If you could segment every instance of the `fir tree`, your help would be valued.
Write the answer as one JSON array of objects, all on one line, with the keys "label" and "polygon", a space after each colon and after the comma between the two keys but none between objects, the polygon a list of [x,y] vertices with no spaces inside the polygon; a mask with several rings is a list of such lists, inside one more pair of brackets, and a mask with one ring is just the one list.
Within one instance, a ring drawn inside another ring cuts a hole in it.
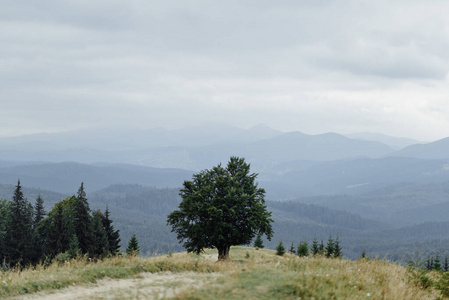
[{"label": "fir tree", "polygon": [[360,258],[362,259],[366,259],[366,253],[365,248],[363,248]]},{"label": "fir tree", "polygon": [[433,270],[440,271],[441,271],[441,265],[440,258],[439,254],[437,254],[434,260],[433,265]]},{"label": "fir tree", "polygon": [[295,248],[293,243],[292,241],[291,246],[289,250],[289,253],[294,254],[296,253]]},{"label": "fir tree", "polygon": [[297,252],[298,256],[303,257],[307,257],[309,255],[308,242],[304,240],[305,241],[300,242],[299,246],[298,247]]},{"label": "fir tree", "polygon": [[445,258],[442,269],[443,269],[444,272],[448,272],[449,270],[449,257],[447,253],[445,256]]},{"label": "fir tree", "polygon": [[109,248],[109,253],[113,255],[115,255],[119,252],[120,246],[121,248],[120,241],[119,230],[114,230],[114,228],[112,224],[113,222],[109,217],[110,213],[108,207],[106,207],[106,209],[103,220],[103,226],[107,236]]},{"label": "fir tree", "polygon": [[325,253],[325,247],[322,239],[321,242],[319,246],[319,253],[320,255],[324,255]]},{"label": "fir tree", "polygon": [[7,220],[4,245],[4,249],[6,260],[13,265],[15,265],[20,262],[22,265],[26,265],[31,262],[32,242],[32,207],[24,197],[19,180],[15,190]]},{"label": "fir tree", "polygon": [[90,254],[95,255],[93,256],[99,257],[107,255],[109,251],[109,247],[108,238],[103,226],[103,220],[102,220],[104,216],[102,215],[101,211],[98,210],[93,212],[92,224],[91,228],[92,230],[91,235],[92,241]]},{"label": "fir tree", "polygon": [[315,235],[313,242],[312,243],[311,252],[313,256],[315,256],[319,254],[320,252],[320,250],[317,238],[316,237]]},{"label": "fir tree", "polygon": [[326,247],[325,252],[325,256],[328,258],[332,257],[334,253],[335,248],[334,241],[331,235],[329,235],[329,238]]},{"label": "fir tree", "polygon": [[282,239],[277,246],[276,249],[276,254],[280,256],[283,256],[285,253],[285,248],[283,244]]},{"label": "fir tree", "polygon": [[35,204],[34,211],[34,224],[36,227],[36,223],[37,224],[43,220],[46,214],[45,209],[44,211],[43,199],[42,199],[40,194],[39,194]]},{"label": "fir tree", "polygon": [[342,257],[342,249],[340,245],[339,237],[337,236],[334,242],[333,256],[336,258],[338,258]]},{"label": "fir tree", "polygon": [[135,232],[129,241],[127,249],[126,250],[126,254],[132,256],[138,255],[140,251],[140,249],[137,238]]},{"label": "fir tree", "polygon": [[46,219],[50,224],[47,226],[49,227],[48,231],[47,248],[46,253],[52,257],[53,257],[60,253],[65,252],[68,248],[68,242],[66,234],[66,230],[64,222],[63,206],[61,203],[56,203],[54,208],[52,211],[52,216]]},{"label": "fir tree", "polygon": [[77,235],[82,253],[88,253],[91,249],[92,244],[91,229],[91,221],[90,210],[89,206],[84,189],[84,183],[82,182],[80,187],[76,199],[74,220],[75,232],[76,236]]},{"label": "fir tree", "polygon": [[433,257],[430,257],[426,262],[426,269],[430,271],[433,270],[434,265],[434,261]]},{"label": "fir tree", "polygon": [[36,200],[34,208],[33,233],[32,231],[32,244],[34,245],[32,253],[32,259],[33,263],[37,263],[41,259],[44,257],[44,251],[46,240],[46,236],[45,227],[43,223],[44,218],[46,214],[43,204],[43,200],[39,194]]},{"label": "fir tree", "polygon": [[70,257],[71,258],[75,258],[81,255],[81,250],[79,244],[78,238],[77,238],[76,234],[73,234],[69,242],[69,248],[67,251]]},{"label": "fir tree", "polygon": [[7,219],[9,214],[10,208],[9,209],[10,204],[7,200],[0,199],[0,263],[2,263],[5,256],[4,242],[6,230],[7,223]]},{"label": "fir tree", "polygon": [[253,246],[257,249],[262,248],[260,249],[264,248],[264,246],[262,238],[260,234],[258,234],[254,242],[254,245]]}]

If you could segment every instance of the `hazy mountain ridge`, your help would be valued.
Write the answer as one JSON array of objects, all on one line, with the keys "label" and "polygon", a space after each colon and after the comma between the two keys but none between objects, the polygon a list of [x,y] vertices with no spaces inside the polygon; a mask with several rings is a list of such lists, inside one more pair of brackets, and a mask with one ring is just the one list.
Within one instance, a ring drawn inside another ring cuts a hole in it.
[{"label": "hazy mountain ridge", "polygon": [[176,168],[199,170],[215,165],[221,161],[225,161],[232,155],[237,155],[245,157],[256,166],[264,167],[292,160],[306,160],[325,161],[358,157],[379,157],[391,153],[393,149],[379,142],[354,140],[335,133],[312,135],[296,132],[283,133],[263,125],[258,125],[249,129],[245,129],[219,124],[207,124],[209,125],[173,130],[167,130],[159,128],[145,131],[137,131],[121,130],[117,131],[105,130],[83,130],[65,133],[43,134],[16,137],[0,138],[0,154],[4,160],[61,162],[70,161],[85,163],[105,162],[144,165],[153,167]]},{"label": "hazy mountain ridge", "polygon": [[375,141],[383,143],[396,150],[399,150],[408,146],[416,144],[420,144],[424,142],[408,138],[400,137],[395,137],[383,134],[370,132],[357,132],[359,133],[345,134],[345,136],[349,138],[362,140],[369,141]]},{"label": "hazy mountain ridge", "polygon": [[37,187],[64,193],[75,193],[81,182],[85,183],[86,191],[91,192],[107,187],[113,184],[140,184],[153,187],[180,187],[183,181],[190,178],[193,173],[191,171],[176,169],[164,169],[130,165],[118,164],[110,165],[112,164],[91,165],[66,162],[68,163],[36,163],[28,165],[15,166],[11,167],[0,167],[0,183],[16,184],[19,178],[25,186]]},{"label": "hazy mountain ridge", "polygon": [[413,145],[407,147],[401,150],[394,153],[393,155],[398,156],[409,157],[413,157],[425,159],[449,159],[449,137],[448,137],[430,143]]}]

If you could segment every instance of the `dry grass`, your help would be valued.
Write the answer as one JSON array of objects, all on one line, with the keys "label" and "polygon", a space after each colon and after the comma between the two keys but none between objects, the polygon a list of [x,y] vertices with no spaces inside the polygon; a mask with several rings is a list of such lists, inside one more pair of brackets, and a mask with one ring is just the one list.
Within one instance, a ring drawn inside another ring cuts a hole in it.
[{"label": "dry grass", "polygon": [[[201,256],[191,254],[181,253],[153,258],[111,258],[97,263],[89,263],[84,260],[73,260],[62,265],[54,264],[46,268],[42,266],[32,269],[0,273],[0,298],[32,293],[42,290],[54,290],[76,285],[87,285],[91,288],[107,285],[109,281],[102,282],[95,286],[91,284],[103,278],[134,278],[133,295],[144,295],[142,299],[156,299],[175,296],[182,299],[438,299],[441,293],[431,287],[425,289],[410,280],[410,273],[406,268],[386,262],[361,260],[357,261],[349,261],[319,257],[313,258],[301,258],[286,253],[283,257],[275,255],[275,251],[234,246],[231,250],[231,260],[227,262],[216,262],[217,256],[216,250],[208,250]],[[107,293],[100,296],[94,293],[91,299],[112,299],[127,298],[127,292],[119,289],[113,290],[109,289]],[[155,273],[165,277],[167,273],[174,274],[177,281],[170,280],[162,281],[155,290],[154,278],[144,281],[147,276],[142,274]],[[182,280],[183,275],[194,281]],[[440,274],[433,274],[437,279]]]}]

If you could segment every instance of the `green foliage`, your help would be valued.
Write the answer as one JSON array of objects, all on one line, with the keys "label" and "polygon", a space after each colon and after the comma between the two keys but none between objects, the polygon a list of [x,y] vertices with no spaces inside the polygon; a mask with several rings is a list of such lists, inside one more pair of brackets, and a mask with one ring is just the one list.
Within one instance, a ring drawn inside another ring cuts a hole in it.
[{"label": "green foliage", "polygon": [[129,241],[128,244],[126,251],[126,254],[131,256],[135,256],[139,254],[140,253],[140,249],[139,244],[137,238],[135,234],[133,234],[133,235]]},{"label": "green foliage", "polygon": [[46,254],[52,257],[56,256],[59,253],[67,251],[69,248],[69,243],[71,238],[74,234],[76,235],[74,223],[75,213],[75,206],[77,200],[75,196],[71,196],[55,204],[52,210],[49,212],[47,218],[43,221],[47,230]]},{"label": "green foliage", "polygon": [[67,252],[70,257],[71,258],[75,258],[80,256],[81,254],[81,250],[79,244],[78,238],[77,238],[76,234],[73,234],[69,242],[69,248]]},{"label": "green foliage", "polygon": [[318,254],[323,255],[325,254],[325,247],[322,239],[319,246],[319,249]]},{"label": "green foliage", "polygon": [[92,242],[92,219],[90,215],[90,210],[88,202],[84,188],[84,183],[82,182],[78,191],[75,204],[74,219],[73,218],[74,223],[75,233],[77,235],[80,245],[81,250],[83,254],[91,252]]},{"label": "green foliage", "polygon": [[257,249],[261,248],[260,249],[264,248],[264,246],[262,238],[260,234],[259,233],[256,237],[256,238],[253,245],[256,249]]},{"label": "green foliage", "polygon": [[32,206],[23,195],[22,189],[19,180],[11,203],[5,229],[4,250],[4,255],[9,263],[14,266],[19,263],[23,266],[31,263],[32,251]]},{"label": "green foliage", "polygon": [[293,243],[292,241],[289,251],[289,253],[294,254],[296,253],[295,248]]},{"label": "green foliage", "polygon": [[447,254],[446,253],[444,262],[442,268],[442,269],[444,272],[448,272],[449,270],[449,255]]},{"label": "green foliage", "polygon": [[250,174],[250,165],[245,162],[243,158],[231,157],[226,168],[219,165],[209,170],[204,170],[194,175],[192,181],[185,181],[180,192],[182,201],[179,205],[179,209],[168,215],[167,222],[188,251],[198,253],[202,252],[204,248],[217,248],[219,255],[219,260],[228,258],[230,246],[234,245],[249,244],[256,234],[265,234],[270,240],[273,233],[271,213],[267,211],[264,198],[265,190],[258,187],[255,181],[257,174]]},{"label": "green foliage", "polygon": [[311,253],[314,257],[315,256],[319,254],[320,250],[317,238],[316,237],[315,235],[313,242],[312,241]]},{"label": "green foliage", "polygon": [[46,214],[44,207],[44,202],[40,194],[39,194],[37,199],[36,200],[34,208],[34,223],[35,225],[42,221],[44,218]]},{"label": "green foliage", "polygon": [[335,243],[331,235],[329,235],[328,241],[325,250],[325,256],[328,258],[332,257],[334,255],[335,251]]},{"label": "green foliage", "polygon": [[282,239],[277,246],[276,249],[276,255],[282,256],[284,255],[286,251],[282,241]]},{"label": "green foliage", "polygon": [[[39,194],[34,207],[34,219],[33,215],[33,206],[24,198],[19,181],[13,196],[13,201],[9,203],[0,199],[0,257],[5,263],[4,269],[9,266],[14,266],[20,263],[21,267],[31,264],[35,265],[40,261],[57,257],[57,261],[63,261],[67,255],[72,258],[87,253],[93,257],[106,256],[109,252],[109,244],[104,224],[108,225],[112,238],[117,244],[120,240],[118,232],[113,229],[111,220],[99,211],[90,216],[88,203],[82,184],[78,192],[78,197],[73,196],[56,203],[46,217],[42,198]],[[85,247],[89,248],[89,252],[83,252],[82,244],[76,230],[84,229],[89,231],[83,232],[85,240]],[[88,226],[81,226],[82,220],[89,220]]]},{"label": "green foliage", "polygon": [[367,258],[366,255],[366,251],[367,250],[363,249],[360,257],[362,259],[366,259]]},{"label": "green foliage", "polygon": [[59,253],[54,257],[52,261],[61,264],[71,259],[71,256],[69,252],[63,252]]},{"label": "green foliage", "polygon": [[340,245],[340,241],[338,236],[337,236],[334,242],[333,256],[336,258],[341,258],[342,256],[342,249]]},{"label": "green foliage", "polygon": [[109,246],[108,239],[107,235],[103,226],[103,221],[104,215],[98,210],[93,212],[93,215],[91,227],[91,239],[92,243],[90,246],[90,250],[89,254],[90,254],[96,257],[106,256],[109,252]]},{"label": "green foliage", "polygon": [[103,223],[103,227],[105,231],[107,238],[108,243],[109,251],[110,254],[114,255],[118,254],[121,245],[120,244],[120,239],[119,230],[114,230],[114,226],[112,225],[113,221],[109,218],[110,214],[108,207],[106,207],[106,210],[103,218],[102,219]]},{"label": "green foliage", "polygon": [[4,256],[5,255],[4,242],[7,225],[7,218],[9,213],[10,207],[9,209],[10,204],[7,200],[1,199],[0,200],[0,262],[3,262]]},{"label": "green foliage", "polygon": [[298,247],[297,252],[298,256],[303,257],[307,257],[309,254],[308,242],[304,240],[305,241],[300,242],[299,246]]}]

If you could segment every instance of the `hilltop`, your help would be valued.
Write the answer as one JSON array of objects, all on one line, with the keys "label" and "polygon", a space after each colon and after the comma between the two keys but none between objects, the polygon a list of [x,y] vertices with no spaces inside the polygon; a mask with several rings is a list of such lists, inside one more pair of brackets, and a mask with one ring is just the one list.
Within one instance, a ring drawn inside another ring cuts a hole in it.
[{"label": "hilltop", "polygon": [[365,260],[352,261],[319,257],[302,258],[291,254],[277,256],[274,251],[244,247],[232,247],[231,252],[231,261],[216,263],[216,250],[208,250],[202,255],[179,253],[150,258],[113,258],[93,263],[89,263],[83,260],[76,260],[59,264],[55,263],[46,268],[39,266],[35,269],[20,272],[14,271],[0,273],[3,281],[0,285],[0,297],[15,297],[22,295],[21,299],[77,299],[81,298],[98,299],[113,299],[134,298],[157,299],[165,298],[196,299],[312,299],[437,299],[441,293],[430,283],[435,282],[441,277],[438,273],[427,275],[428,285],[417,284],[414,273],[401,266],[383,261]]}]

